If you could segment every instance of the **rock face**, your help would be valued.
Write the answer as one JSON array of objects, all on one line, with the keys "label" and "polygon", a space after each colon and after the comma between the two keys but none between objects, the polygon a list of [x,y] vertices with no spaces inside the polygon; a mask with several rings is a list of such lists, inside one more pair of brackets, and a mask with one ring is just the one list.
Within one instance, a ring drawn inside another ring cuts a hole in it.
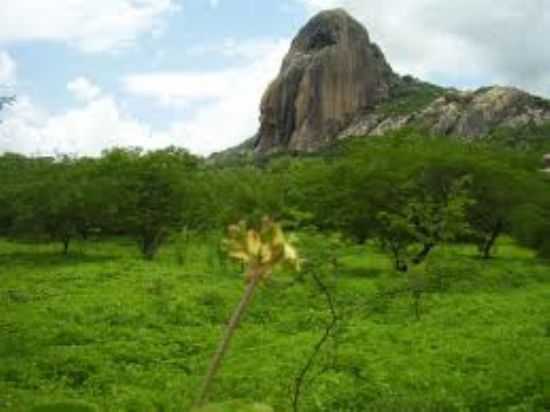
[{"label": "rock face", "polygon": [[505,87],[491,87],[472,92],[450,94],[433,102],[421,115],[428,123],[433,119],[432,131],[437,134],[449,135],[449,134],[467,137],[475,137],[484,135],[497,127],[516,127],[523,126],[531,122],[540,125],[550,120],[550,107],[544,101],[535,98],[527,93],[515,88]]},{"label": "rock face", "polygon": [[313,17],[294,39],[290,50],[284,59],[280,73],[265,93],[261,103],[261,124],[256,143],[256,151],[263,153],[279,149],[302,151],[315,150],[333,141],[339,132],[359,113],[367,112],[380,102],[389,97],[392,84],[398,80],[378,46],[370,42],[366,29],[343,10],[338,9],[323,12]]},{"label": "rock face", "polygon": [[436,99],[426,107],[410,113],[398,115],[385,115],[377,112],[356,118],[346,129],[339,134],[338,139],[354,136],[373,136],[382,135],[387,132],[408,126],[428,130],[435,135],[450,135],[471,138],[481,137],[500,127],[519,127],[531,124],[539,126],[550,122],[550,102],[534,96],[515,88],[507,87],[491,87],[480,89],[474,92],[461,92],[453,90],[446,91],[445,95]]}]

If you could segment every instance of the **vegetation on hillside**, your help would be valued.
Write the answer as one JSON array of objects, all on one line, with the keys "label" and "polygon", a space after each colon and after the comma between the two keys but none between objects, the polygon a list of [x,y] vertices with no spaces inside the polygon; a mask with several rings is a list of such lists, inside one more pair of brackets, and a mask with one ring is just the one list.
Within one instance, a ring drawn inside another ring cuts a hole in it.
[{"label": "vegetation on hillside", "polygon": [[436,99],[447,94],[449,90],[442,87],[427,82],[421,81],[410,76],[404,76],[392,89],[391,99],[377,106],[375,112],[387,116],[407,115],[417,112],[425,108]]},{"label": "vegetation on hillside", "polygon": [[512,128],[501,127],[494,130],[489,134],[488,139],[492,144],[502,146],[533,153],[550,152],[550,123],[541,125],[529,124],[525,126]]}]

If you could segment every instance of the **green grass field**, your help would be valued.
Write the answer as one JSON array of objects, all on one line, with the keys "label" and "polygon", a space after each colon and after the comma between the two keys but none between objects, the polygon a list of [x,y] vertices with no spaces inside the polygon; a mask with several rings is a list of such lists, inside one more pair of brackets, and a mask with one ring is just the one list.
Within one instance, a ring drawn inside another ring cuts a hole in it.
[{"label": "green grass field", "polygon": [[[0,241],[0,411],[26,411],[38,404],[75,399],[96,405],[99,411],[188,411],[223,328],[244,287],[239,265],[221,260],[213,238],[196,238],[183,257],[174,245],[167,245],[155,262],[144,262],[132,242],[119,240],[76,243],[69,257],[60,256],[59,245],[39,245]],[[550,266],[536,259],[531,253],[505,240],[500,243],[494,260],[478,260],[474,246],[455,246],[437,250],[431,261],[430,271],[440,275],[441,287],[421,297],[417,320],[410,294],[392,296],[387,292],[403,284],[404,275],[392,272],[390,262],[373,247],[346,246],[337,269],[318,264],[319,273],[334,297],[339,324],[307,374],[300,401],[301,411],[541,411],[550,409]],[[261,288],[235,337],[211,396],[213,402],[239,399],[269,404],[277,411],[290,411],[294,381],[331,318],[326,299],[305,271],[301,274],[275,273],[271,282]],[[327,247],[320,238],[307,238],[319,251]]]}]

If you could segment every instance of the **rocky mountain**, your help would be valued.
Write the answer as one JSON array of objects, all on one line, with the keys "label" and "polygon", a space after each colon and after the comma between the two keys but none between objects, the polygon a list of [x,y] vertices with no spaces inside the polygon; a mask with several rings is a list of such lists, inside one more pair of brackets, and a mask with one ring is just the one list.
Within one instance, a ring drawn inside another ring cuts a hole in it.
[{"label": "rocky mountain", "polygon": [[516,127],[530,124],[541,125],[550,121],[550,102],[517,89],[508,87],[488,87],[468,92],[442,88],[407,76],[400,76],[393,71],[380,48],[370,40],[367,30],[344,10],[338,9],[322,12],[312,18],[293,40],[290,50],[283,61],[280,73],[267,89],[261,103],[261,125],[254,144],[254,151],[263,154],[278,151],[315,151],[338,140],[352,136],[382,135],[389,131],[406,127],[418,127],[437,135],[453,135],[472,138],[483,136],[500,127]]},{"label": "rocky mountain", "polygon": [[368,110],[389,97],[392,84],[398,80],[378,46],[370,42],[369,35],[364,27],[342,10],[333,10],[319,13],[300,30],[283,62],[279,76],[270,85],[261,102],[261,126],[255,148],[261,152],[284,147],[292,150],[303,151],[314,150],[331,141],[351,120],[356,114]]}]

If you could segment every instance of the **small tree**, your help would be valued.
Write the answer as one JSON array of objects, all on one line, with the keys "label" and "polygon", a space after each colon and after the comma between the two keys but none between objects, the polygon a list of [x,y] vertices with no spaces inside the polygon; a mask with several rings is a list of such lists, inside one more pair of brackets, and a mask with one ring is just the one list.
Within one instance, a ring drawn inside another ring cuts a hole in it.
[{"label": "small tree", "polygon": [[490,162],[479,158],[479,162],[475,167],[473,174],[473,183],[470,191],[476,202],[468,208],[467,218],[472,230],[470,238],[477,246],[481,257],[485,259],[490,258],[497,240],[503,233],[510,232],[512,225],[512,217],[522,205],[529,202],[529,196],[525,196],[525,191],[530,185],[530,179],[525,177],[525,172],[521,170],[514,170],[512,166],[502,162]]},{"label": "small tree", "polygon": [[71,240],[76,236],[82,233],[93,212],[89,209],[91,192],[89,188],[87,176],[78,168],[78,160],[66,157],[36,163],[26,176],[28,181],[19,186],[17,196],[18,211],[13,226],[14,234],[36,236],[47,235],[50,239],[60,242],[63,248],[63,254],[68,254]]},{"label": "small tree", "polygon": [[110,215],[103,224],[107,230],[128,234],[137,240],[143,256],[149,260],[153,259],[160,247],[167,238],[171,231],[179,231],[184,226],[186,205],[190,200],[188,188],[196,162],[195,158],[182,149],[169,148],[162,150],[144,153],[139,149],[116,149],[106,153],[101,161],[101,173],[105,189],[109,191],[111,198]]},{"label": "small tree", "polygon": [[393,257],[395,269],[404,272],[408,271],[409,265],[422,263],[434,247],[441,243],[452,241],[468,231],[466,216],[467,207],[472,204],[472,200],[469,196],[467,190],[470,180],[467,176],[454,182],[444,196],[440,197],[433,194],[416,184],[408,184],[404,189],[405,195],[401,203],[401,208],[396,211],[383,211],[378,214],[379,222],[376,237],[382,249],[389,253]]}]

